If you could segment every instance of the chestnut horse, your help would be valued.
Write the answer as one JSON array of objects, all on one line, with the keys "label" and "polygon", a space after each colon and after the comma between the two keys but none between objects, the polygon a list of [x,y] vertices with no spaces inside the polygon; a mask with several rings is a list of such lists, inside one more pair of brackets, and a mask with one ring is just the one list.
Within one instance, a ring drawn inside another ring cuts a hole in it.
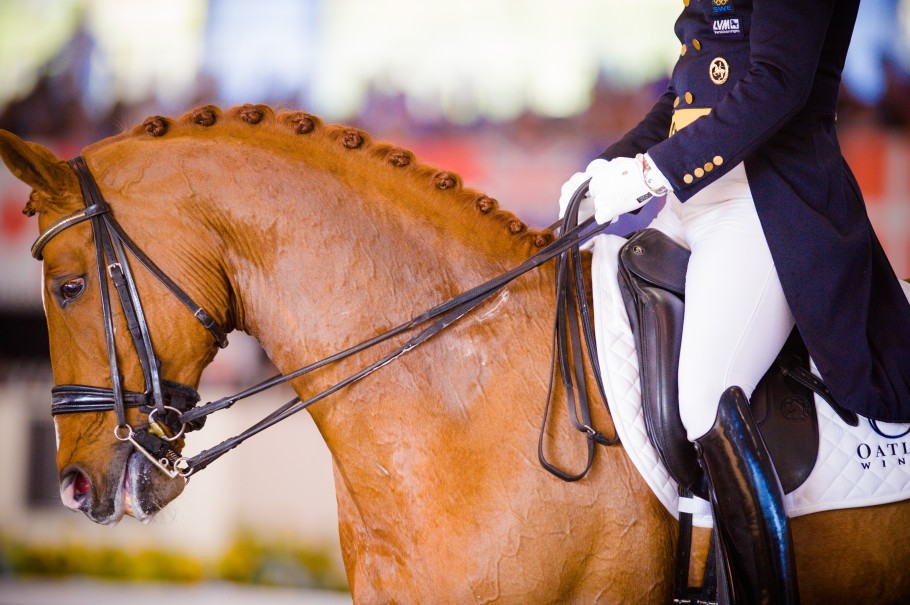
[{"label": "chestnut horse", "polygon": [[[554,278],[548,266],[522,276],[434,339],[309,410],[333,456],[343,558],[354,599],[357,603],[668,603],[671,599],[677,525],[641,479],[621,446],[602,448],[588,477],[564,484],[539,466],[536,449],[551,365]],[[419,164],[404,150],[376,143],[357,129],[326,125],[304,113],[275,113],[265,106],[245,106],[225,112],[206,106],[175,120],[159,118],[86,148],[83,156],[119,223],[144,252],[223,327],[251,333],[283,373],[369,338],[516,265],[553,238],[548,232],[533,232],[489,198],[462,187],[458,177]],[[812,514],[792,520],[803,603],[906,603],[910,598],[910,501],[878,507]],[[145,520],[181,493],[183,482],[158,471],[113,434],[117,422],[110,411],[57,415],[58,462],[64,503],[99,523],[115,523],[126,513]],[[55,383],[111,387],[91,227],[86,222],[60,232],[44,249],[44,295]],[[216,351],[211,334],[156,280],[139,267],[134,273],[164,379],[193,386]],[[0,154],[11,171],[34,189],[25,212],[38,215],[41,229],[85,206],[73,171],[44,148],[0,131]],[[292,382],[302,399],[331,385],[395,347],[386,343]],[[549,422],[545,439],[547,455],[570,468],[584,464],[585,440],[562,422]],[[120,311],[115,308],[116,343],[126,390],[143,391],[143,377]],[[602,405],[594,411],[593,425],[610,435],[610,415]],[[130,408],[129,423],[140,427],[146,416]],[[566,414],[565,397],[556,397],[558,413]]]}]

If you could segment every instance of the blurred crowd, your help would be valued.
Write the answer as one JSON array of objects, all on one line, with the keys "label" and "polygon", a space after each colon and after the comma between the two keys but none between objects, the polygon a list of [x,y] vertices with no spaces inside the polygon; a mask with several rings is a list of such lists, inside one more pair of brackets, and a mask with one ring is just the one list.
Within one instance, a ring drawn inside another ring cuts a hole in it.
[{"label": "blurred crowd", "polygon": [[[179,107],[152,96],[139,100],[112,99],[103,106],[90,100],[97,97],[87,76],[97,48],[89,29],[80,26],[58,54],[41,66],[33,87],[26,95],[0,106],[0,127],[25,137],[63,139],[84,143],[112,135],[152,114],[172,112],[179,114],[195,105],[220,101],[226,94],[217,74],[201,72],[190,100]],[[660,80],[641,85],[616,84],[610,74],[601,72],[587,109],[568,118],[547,118],[528,111],[513,120],[493,121],[480,117],[468,122],[449,122],[441,111],[431,118],[413,115],[404,96],[373,85],[356,112],[344,121],[385,137],[412,140],[443,135],[469,135],[491,131],[527,146],[558,136],[575,138],[580,149],[601,148],[639,120],[665,85]],[[907,12],[899,0],[863,0],[843,78],[840,115],[847,124],[861,123],[902,130],[910,129],[910,38]],[[278,86],[273,93],[258,86],[254,90],[263,98],[248,98],[243,102],[268,103],[283,107],[300,103],[289,99],[287,91]]]},{"label": "blurred crowd", "polygon": [[[663,89],[665,81],[658,81],[633,88],[611,86],[607,80],[601,80],[595,88],[589,110],[571,117],[553,118],[526,112],[515,119],[500,122],[481,118],[469,124],[449,122],[443,115],[432,121],[414,119],[410,116],[403,96],[376,91],[371,93],[357,114],[343,121],[389,139],[419,140],[443,135],[470,137],[479,133],[493,133],[523,145],[544,144],[556,137],[573,138],[577,147],[595,152],[619,136],[638,121]],[[25,138],[67,140],[83,144],[116,134],[125,128],[141,122],[145,117],[164,112],[154,98],[133,102],[118,101],[102,112],[89,112],[83,102],[84,96],[73,73],[52,71],[50,64],[28,95],[10,103],[0,111],[0,127]],[[910,130],[910,71],[881,54],[873,64],[870,57],[857,58],[855,69],[862,73],[854,76],[846,69],[838,113],[841,123],[849,126],[868,125],[901,131]],[[193,101],[182,108],[172,108],[177,115],[197,105],[217,102],[217,96],[203,83]],[[288,108],[287,102],[280,98],[266,98],[249,100]]]}]

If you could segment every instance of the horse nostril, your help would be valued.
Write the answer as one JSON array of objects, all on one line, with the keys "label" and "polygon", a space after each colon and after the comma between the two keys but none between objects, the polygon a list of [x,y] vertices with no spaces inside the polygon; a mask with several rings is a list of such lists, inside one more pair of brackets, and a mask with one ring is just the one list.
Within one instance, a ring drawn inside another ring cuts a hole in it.
[{"label": "horse nostril", "polygon": [[61,482],[61,498],[65,506],[73,510],[80,510],[87,504],[89,495],[92,490],[92,485],[86,474],[77,469],[74,469],[66,474]]},{"label": "horse nostril", "polygon": [[88,494],[91,490],[91,485],[87,477],[82,473],[76,470],[76,476],[73,483],[74,491],[74,496],[77,498],[81,498]]}]

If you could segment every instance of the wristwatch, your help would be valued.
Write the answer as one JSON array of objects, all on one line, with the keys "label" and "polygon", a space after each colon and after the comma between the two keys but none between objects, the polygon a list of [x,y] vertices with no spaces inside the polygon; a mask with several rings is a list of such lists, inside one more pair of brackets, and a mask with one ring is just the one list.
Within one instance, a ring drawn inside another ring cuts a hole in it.
[{"label": "wristwatch", "polygon": [[643,154],[641,157],[643,173],[643,178],[646,185],[655,196],[663,196],[668,192],[668,188],[666,184],[666,179],[661,176],[659,170],[653,168],[648,161],[648,156]]}]

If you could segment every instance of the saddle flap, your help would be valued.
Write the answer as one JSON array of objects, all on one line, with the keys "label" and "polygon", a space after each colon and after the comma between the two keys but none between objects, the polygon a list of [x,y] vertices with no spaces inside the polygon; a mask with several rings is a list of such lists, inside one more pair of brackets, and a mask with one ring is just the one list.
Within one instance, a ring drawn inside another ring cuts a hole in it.
[{"label": "saddle flap", "polygon": [[694,448],[688,440],[679,415],[678,390],[678,362],[681,343],[684,311],[683,295],[689,252],[657,230],[645,229],[632,235],[619,252],[619,285],[638,352],[641,395],[646,431],[660,458],[672,478],[683,488],[706,499],[703,474],[698,464]]},{"label": "saddle flap", "polygon": [[813,470],[817,459],[819,446],[819,428],[813,390],[788,377],[781,370],[781,359],[789,359],[805,368],[809,368],[809,355],[798,331],[794,329],[775,363],[758,384],[751,398],[751,412],[759,426],[762,437],[773,461],[785,493],[789,493],[801,485]]},{"label": "saddle flap", "polygon": [[620,270],[628,272],[641,280],[682,297],[685,290],[686,273],[690,252],[656,229],[645,229],[634,234],[620,252]]},{"label": "saddle flap", "polygon": [[[679,485],[703,497],[703,475],[679,414],[678,370],[684,312],[685,276],[690,252],[657,230],[646,229],[631,235],[619,254],[619,285],[635,340],[639,361],[643,414],[648,435],[670,475]],[[751,409],[776,467],[785,492],[791,492],[804,482],[814,466],[818,450],[818,426],[812,390],[787,377],[776,362],[760,382],[751,398]],[[795,329],[779,358],[798,358],[800,364],[808,369],[808,355],[798,333]]]}]

